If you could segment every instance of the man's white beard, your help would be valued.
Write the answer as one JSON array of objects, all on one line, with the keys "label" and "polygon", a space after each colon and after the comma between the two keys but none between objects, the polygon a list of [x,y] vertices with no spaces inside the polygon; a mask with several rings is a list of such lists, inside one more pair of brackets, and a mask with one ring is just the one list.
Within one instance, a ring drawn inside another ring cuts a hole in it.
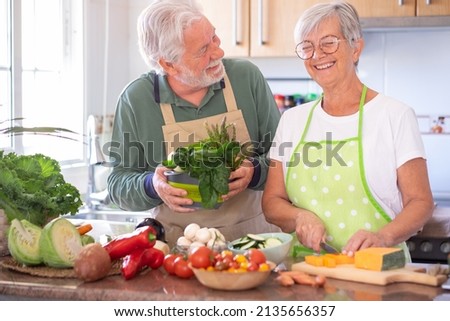
[{"label": "man's white beard", "polygon": [[180,67],[181,73],[175,76],[177,80],[184,84],[194,88],[204,88],[209,86],[219,81],[224,77],[225,71],[222,60],[217,61],[212,63],[207,67],[209,68],[215,66],[220,65],[220,69],[216,73],[212,75],[207,74],[205,69],[199,77],[194,75],[192,71],[186,67],[182,66]]}]

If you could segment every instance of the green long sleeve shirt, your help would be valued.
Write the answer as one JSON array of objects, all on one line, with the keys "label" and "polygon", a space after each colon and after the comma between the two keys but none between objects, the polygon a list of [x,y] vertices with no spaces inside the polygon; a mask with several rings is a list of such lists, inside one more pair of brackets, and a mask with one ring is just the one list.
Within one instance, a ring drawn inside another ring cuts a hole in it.
[{"label": "green long sleeve shirt", "polygon": [[[108,178],[108,190],[112,201],[122,209],[136,211],[148,210],[162,203],[161,199],[150,197],[145,188],[145,179],[167,157],[165,150],[162,128],[164,122],[159,103],[171,103],[176,122],[180,122],[199,119],[227,112],[223,92],[224,82],[219,82],[211,85],[201,104],[197,107],[177,96],[171,89],[165,76],[157,75],[152,71],[142,76],[128,84],[119,97],[116,110],[113,131],[112,140],[108,148],[110,160],[108,165],[114,167]],[[238,108],[242,111],[252,142],[256,143],[257,160],[260,167],[260,176],[253,189],[262,190],[266,180],[269,163],[266,154],[269,150],[280,118],[280,113],[276,105],[271,91],[266,81],[258,68],[250,61],[223,59],[225,69],[233,89]],[[155,79],[159,79],[158,83],[155,88]]]}]

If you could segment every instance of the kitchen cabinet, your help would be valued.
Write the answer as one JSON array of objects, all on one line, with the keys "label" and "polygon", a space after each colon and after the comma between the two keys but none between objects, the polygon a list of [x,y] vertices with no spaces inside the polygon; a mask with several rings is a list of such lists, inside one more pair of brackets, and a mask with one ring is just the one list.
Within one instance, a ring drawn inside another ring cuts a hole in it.
[{"label": "kitchen cabinet", "polygon": [[416,9],[417,7],[416,14],[418,16],[446,16],[450,15],[450,0],[416,0]]},{"label": "kitchen cabinet", "polygon": [[[222,41],[222,46],[227,56],[240,57],[295,57],[294,49],[295,45],[293,35],[296,22],[303,11],[311,6],[325,0],[277,0],[224,0],[219,2],[210,0],[198,0],[205,14],[216,28],[218,34]],[[377,1],[355,0],[348,0],[357,9],[360,16],[363,28],[433,26],[450,26],[450,0],[383,0]]]},{"label": "kitchen cabinet", "polygon": [[210,0],[197,0],[202,7],[205,14],[211,22],[216,27],[216,31],[222,42],[222,48],[224,49],[226,56],[241,57],[295,57],[293,33],[296,22],[301,13],[315,1],[308,1],[286,0],[281,1],[271,0],[225,0],[218,2]]},{"label": "kitchen cabinet", "polygon": [[201,6],[205,14],[216,29],[216,34],[221,38],[221,47],[225,52],[226,56],[243,57],[250,57],[249,44],[250,46],[249,19],[250,0],[224,0],[220,1],[204,0],[196,0]]}]

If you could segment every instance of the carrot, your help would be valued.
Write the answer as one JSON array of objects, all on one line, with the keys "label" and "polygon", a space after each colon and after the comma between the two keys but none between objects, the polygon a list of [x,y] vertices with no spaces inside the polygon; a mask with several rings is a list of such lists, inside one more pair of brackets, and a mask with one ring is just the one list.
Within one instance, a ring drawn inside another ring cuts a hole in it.
[{"label": "carrot", "polygon": [[292,271],[280,271],[279,274],[282,275],[286,275],[290,276],[301,275],[307,276],[308,274],[304,272],[300,271],[296,271],[290,270]]},{"label": "carrot", "polygon": [[77,227],[77,231],[78,231],[80,235],[83,235],[87,233],[93,229],[93,226],[90,224],[84,224],[82,225],[81,225]]},{"label": "carrot", "polygon": [[304,275],[300,274],[299,275],[295,275],[291,276],[295,283],[305,285],[315,286],[316,284],[314,278],[308,275]]},{"label": "carrot", "polygon": [[291,286],[295,284],[294,280],[289,275],[285,275],[281,274],[275,278],[275,281],[284,286]]},{"label": "carrot", "polygon": [[322,285],[323,287],[326,282],[326,277],[322,275],[317,275],[315,278],[316,285],[320,287],[321,287]]},{"label": "carrot", "polygon": [[304,272],[300,271],[283,271],[278,273],[281,275],[276,279],[280,278],[280,280],[276,280],[283,285],[286,285],[282,283],[288,283],[287,278],[291,279],[293,281],[298,284],[314,286],[315,287],[319,287],[323,286],[326,282],[326,280],[325,276],[319,275],[314,277]]}]

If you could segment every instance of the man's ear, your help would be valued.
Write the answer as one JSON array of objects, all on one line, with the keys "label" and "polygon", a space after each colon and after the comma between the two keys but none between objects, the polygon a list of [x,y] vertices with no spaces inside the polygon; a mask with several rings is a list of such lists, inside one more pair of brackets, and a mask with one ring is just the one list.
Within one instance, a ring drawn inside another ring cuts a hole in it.
[{"label": "man's ear", "polygon": [[173,63],[167,61],[161,58],[158,62],[159,62],[159,64],[167,75],[172,75],[176,73],[177,73],[177,71],[174,67]]}]

